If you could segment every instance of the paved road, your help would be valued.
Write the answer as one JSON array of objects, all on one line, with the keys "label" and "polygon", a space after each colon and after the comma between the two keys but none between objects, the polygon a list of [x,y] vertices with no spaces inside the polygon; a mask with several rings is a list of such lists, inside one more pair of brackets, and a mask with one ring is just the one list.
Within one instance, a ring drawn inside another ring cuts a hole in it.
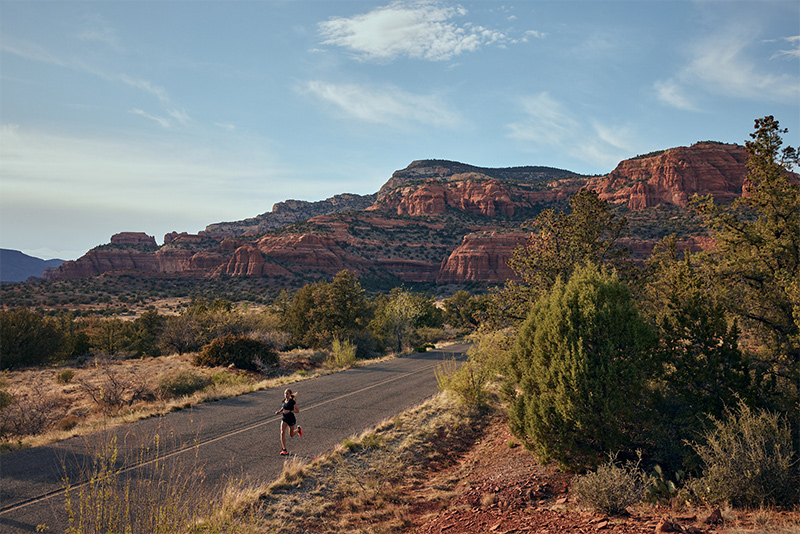
[{"label": "paved road", "polygon": [[[154,449],[143,453],[143,446],[152,445],[154,436],[159,435],[159,457],[187,465],[202,464],[207,483],[218,486],[231,476],[256,482],[274,480],[280,473],[285,458],[279,456],[279,416],[273,415],[283,401],[283,386],[198,406],[161,417],[136,422],[112,430],[0,456],[0,533],[36,532],[37,525],[47,524],[51,532],[64,532],[65,526],[63,479],[66,473],[73,486],[80,483],[80,474],[88,472],[93,460],[92,451],[104,440],[115,438],[122,467],[134,474],[155,458]],[[330,450],[344,439],[360,432],[432,396],[438,390],[434,372],[440,360],[463,356],[469,345],[455,345],[444,349],[397,359],[297,383],[290,387],[298,391],[299,423],[304,429],[304,436],[290,439],[288,446],[292,454],[310,459]]]}]

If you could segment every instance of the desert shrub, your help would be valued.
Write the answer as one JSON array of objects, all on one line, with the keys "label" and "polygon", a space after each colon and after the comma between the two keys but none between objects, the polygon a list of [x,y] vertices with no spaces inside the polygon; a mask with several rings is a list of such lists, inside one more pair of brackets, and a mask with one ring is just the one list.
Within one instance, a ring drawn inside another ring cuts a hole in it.
[{"label": "desert shrub", "polygon": [[435,372],[439,389],[443,391],[448,390],[453,391],[466,406],[476,409],[482,409],[486,407],[488,397],[487,386],[492,373],[489,369],[478,361],[470,359],[460,365],[453,360],[446,361],[439,365]]},{"label": "desert shrub", "polygon": [[793,445],[790,425],[782,416],[763,410],[755,410],[740,402],[736,410],[728,410],[724,420],[712,419],[713,427],[705,433],[703,442],[691,444],[704,463],[703,476],[692,484],[692,488],[697,496],[709,503],[727,503],[740,506],[785,505],[796,503],[798,499],[798,464]]},{"label": "desert shrub", "polygon": [[165,375],[160,379],[158,389],[164,397],[179,397],[189,395],[195,392],[204,389],[212,382],[205,376],[189,370],[185,370],[174,374]]},{"label": "desert shrub", "polygon": [[520,329],[511,353],[510,367],[520,391],[513,399],[509,417],[512,431],[543,463],[555,458],[564,467],[579,467],[591,464],[604,454],[630,447],[640,434],[644,414],[645,380],[654,371],[653,350],[656,342],[653,332],[639,315],[627,288],[615,275],[590,264],[576,270],[569,282],[563,283],[560,278],[551,290],[538,300]]},{"label": "desert shrub", "polygon": [[647,496],[648,501],[655,503],[664,502],[669,503],[679,496],[680,492],[684,492],[684,483],[686,479],[686,474],[684,470],[679,470],[674,473],[672,479],[664,469],[659,465],[655,465],[651,479],[651,483],[648,489]]},{"label": "desert shrub", "polygon": [[337,338],[334,338],[332,342],[331,350],[327,359],[326,360],[326,366],[333,368],[348,368],[354,365],[356,361],[356,346],[348,340],[341,341]]},{"label": "desert shrub", "polygon": [[589,507],[596,511],[612,514],[623,514],[629,506],[635,505],[643,500],[646,494],[649,483],[644,471],[640,468],[638,462],[633,463],[619,464],[613,456],[608,462],[600,466],[594,471],[574,478],[571,487],[572,493],[576,496],[579,503]]},{"label": "desert shrub", "polygon": [[70,430],[76,426],[77,426],[81,419],[75,414],[71,414],[66,416],[57,422],[56,426],[59,430],[66,431]]},{"label": "desert shrub", "polygon": [[5,379],[0,378],[0,411],[13,403],[14,397],[11,393],[7,391],[7,384]]},{"label": "desert shrub", "polygon": [[99,376],[98,381],[78,380],[79,386],[97,405],[104,413],[112,413],[125,406],[129,406],[136,401],[149,400],[155,400],[155,394],[152,389],[150,373],[146,372],[138,372],[133,369],[126,369],[98,359],[95,363]]},{"label": "desert shrub", "polygon": [[228,370],[222,370],[212,374],[210,380],[214,387],[229,387],[239,386],[252,383],[252,379],[245,373],[231,372]]},{"label": "desert shrub", "polygon": [[70,369],[67,369],[60,372],[56,375],[56,379],[57,383],[62,384],[67,384],[71,382],[75,375],[74,371]]},{"label": "desert shrub", "polygon": [[202,366],[232,366],[246,370],[259,371],[265,365],[275,365],[278,361],[278,355],[271,346],[261,341],[243,336],[227,335],[216,339],[209,343],[194,357],[194,364]]},{"label": "desert shrub", "polygon": [[15,436],[38,435],[52,428],[58,419],[64,416],[65,412],[62,399],[45,391],[38,387],[33,387],[28,395],[16,394],[6,394],[8,403],[0,412],[0,436],[6,436],[11,435]]},{"label": "desert shrub", "polygon": [[411,341],[419,346],[428,345],[432,345],[446,338],[447,334],[444,328],[424,327],[418,327],[411,337]]}]

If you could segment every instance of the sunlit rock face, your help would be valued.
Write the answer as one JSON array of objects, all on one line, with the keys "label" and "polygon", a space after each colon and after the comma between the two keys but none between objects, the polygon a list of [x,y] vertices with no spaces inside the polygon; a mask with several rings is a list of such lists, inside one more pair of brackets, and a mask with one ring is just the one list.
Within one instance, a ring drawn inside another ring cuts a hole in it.
[{"label": "sunlit rock face", "polygon": [[699,143],[690,147],[678,147],[651,155],[622,161],[609,175],[590,179],[585,187],[599,193],[601,199],[614,203],[626,203],[630,209],[638,211],[663,204],[685,207],[694,194],[703,195],[712,194],[717,201],[725,202],[741,196],[747,172],[747,152],[743,146],[715,143]]}]

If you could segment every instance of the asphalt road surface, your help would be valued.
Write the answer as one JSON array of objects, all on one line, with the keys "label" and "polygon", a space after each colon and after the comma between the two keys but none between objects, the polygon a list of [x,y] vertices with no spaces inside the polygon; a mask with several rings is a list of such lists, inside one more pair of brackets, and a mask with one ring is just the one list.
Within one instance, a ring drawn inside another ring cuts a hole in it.
[{"label": "asphalt road surface", "polygon": [[[283,402],[283,386],[252,393],[121,426],[111,430],[0,456],[0,533],[9,534],[37,531],[37,526],[46,525],[51,533],[64,532],[68,525],[65,508],[64,479],[77,491],[91,469],[99,444],[114,439],[121,472],[133,476],[155,465],[163,464],[202,466],[206,484],[216,488],[231,478],[257,483],[274,480],[281,472],[285,458],[280,456],[280,416],[273,415]],[[443,349],[392,360],[300,382],[289,386],[297,392],[298,422],[304,429],[304,436],[287,439],[290,454],[310,459],[332,449],[343,440],[433,396],[438,391],[434,371],[443,359],[462,359],[469,345],[455,345]]]}]

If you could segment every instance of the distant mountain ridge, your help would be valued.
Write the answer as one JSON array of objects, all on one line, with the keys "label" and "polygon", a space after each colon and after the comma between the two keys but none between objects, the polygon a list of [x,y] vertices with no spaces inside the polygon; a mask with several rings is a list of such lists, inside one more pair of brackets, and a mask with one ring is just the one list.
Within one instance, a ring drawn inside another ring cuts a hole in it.
[{"label": "distant mountain ridge", "polygon": [[274,204],[272,210],[252,218],[245,219],[240,221],[215,223],[207,226],[205,232],[211,235],[223,236],[260,234],[283,227],[296,222],[306,220],[318,216],[354,210],[364,210],[375,202],[377,194],[361,195],[345,193],[321,201],[313,202],[298,200],[288,200]]},{"label": "distant mountain ridge", "polygon": [[275,204],[272,211],[244,221],[212,224],[196,235],[169,233],[159,248],[151,237],[132,232],[114,235],[110,244],[98,246],[79,259],[48,270],[43,276],[50,280],[78,278],[116,272],[136,275],[199,278],[222,276],[264,277],[278,285],[327,277],[347,268],[365,278],[437,284],[500,283],[515,276],[506,263],[516,246],[525,242],[529,235],[523,224],[545,209],[566,209],[568,199],[583,188],[594,191],[630,220],[631,235],[625,243],[637,259],[647,258],[659,238],[677,232],[681,246],[694,249],[711,247],[710,239],[691,225],[687,203],[693,194],[710,194],[722,202],[742,196],[747,178],[747,152],[741,145],[705,142],[652,153],[623,161],[610,173],[603,176],[582,176],[563,169],[531,166],[490,169],[444,160],[419,160],[394,173],[375,195],[339,195],[320,202],[291,201]]},{"label": "distant mountain ridge", "polygon": [[525,166],[501,168],[487,168],[446,160],[428,159],[430,160],[418,160],[413,162],[405,168],[394,172],[392,176],[381,188],[377,194],[379,199],[391,191],[408,184],[433,179],[439,179],[468,174],[476,174],[503,181],[521,181],[536,182],[563,178],[576,175],[572,171],[542,166]]},{"label": "distant mountain ridge", "polygon": [[66,260],[56,259],[45,260],[22,253],[21,251],[9,249],[0,249],[0,282],[22,282],[33,276],[38,278],[42,277],[43,271],[48,268],[57,268]]}]

